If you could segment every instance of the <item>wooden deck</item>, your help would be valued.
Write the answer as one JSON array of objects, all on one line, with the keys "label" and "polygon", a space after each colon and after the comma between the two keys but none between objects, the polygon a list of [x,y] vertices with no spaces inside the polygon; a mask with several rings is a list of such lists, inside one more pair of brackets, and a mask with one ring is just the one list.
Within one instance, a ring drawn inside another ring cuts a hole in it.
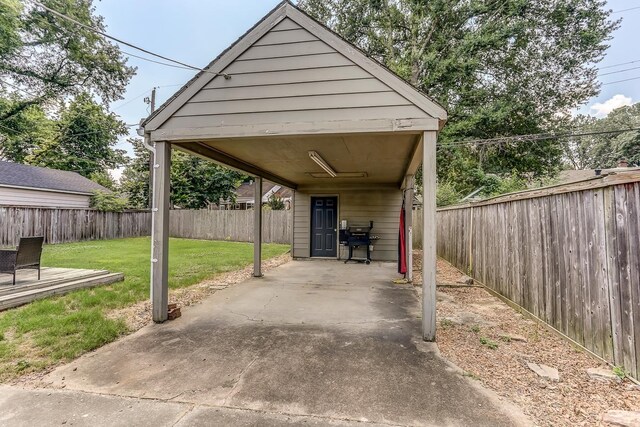
[{"label": "wooden deck", "polygon": [[41,280],[37,281],[37,270],[22,270],[17,273],[15,286],[12,285],[12,275],[0,274],[0,311],[28,303],[34,300],[50,296],[64,294],[74,290],[109,284],[124,280],[124,273],[111,273],[105,270],[68,269],[64,268],[45,268],[41,272]]}]

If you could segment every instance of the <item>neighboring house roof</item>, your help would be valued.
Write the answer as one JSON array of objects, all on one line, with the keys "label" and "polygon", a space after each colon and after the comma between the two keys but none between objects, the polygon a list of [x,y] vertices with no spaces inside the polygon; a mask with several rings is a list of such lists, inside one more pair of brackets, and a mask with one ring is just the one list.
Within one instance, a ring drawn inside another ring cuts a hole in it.
[{"label": "neighboring house roof", "polygon": [[94,191],[103,191],[108,192],[108,189],[86,178],[75,172],[65,171],[4,161],[0,161],[0,187],[5,187],[28,188],[70,193],[83,194],[91,195]]},{"label": "neighboring house roof", "polygon": [[[559,173],[557,179],[557,184],[565,184],[577,182],[594,178],[598,176],[595,169],[587,169],[583,170],[564,170]],[[612,174],[626,173],[631,172],[640,171],[640,167],[616,167],[618,168],[603,169],[599,170],[601,176]]]},{"label": "neighboring house roof", "polygon": [[[285,0],[277,6],[201,71],[197,74],[145,120],[141,124],[147,132],[157,129],[190,100],[201,89],[217,76],[225,76],[225,69],[246,51],[233,49],[245,39],[255,38],[256,40],[262,37],[274,26],[286,18],[291,20],[313,34],[346,58],[350,58],[355,63],[432,117],[439,119],[442,126],[447,118],[447,113],[442,106],[401,77],[329,28],[312,17],[289,1]],[[270,19],[271,28],[263,28],[263,23]],[[245,48],[250,48],[253,43]]]},{"label": "neighboring house roof", "polygon": [[[262,199],[263,203],[267,202],[270,196],[274,194],[281,199],[290,199],[292,196],[292,190],[266,180],[263,183],[263,195]],[[235,191],[236,195],[236,202],[254,202],[254,189],[255,185],[254,181],[242,183]]]}]

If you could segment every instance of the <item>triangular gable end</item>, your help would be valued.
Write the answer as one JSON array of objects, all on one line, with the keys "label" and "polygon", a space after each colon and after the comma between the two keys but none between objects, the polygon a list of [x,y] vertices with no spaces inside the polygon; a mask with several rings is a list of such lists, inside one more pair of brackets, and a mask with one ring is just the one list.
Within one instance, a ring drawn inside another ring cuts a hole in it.
[{"label": "triangular gable end", "polygon": [[[285,1],[276,8],[172,97],[144,123],[145,131],[246,126],[257,124],[352,120],[399,119],[435,119],[441,123],[447,118],[444,109],[387,69],[289,3]],[[228,80],[217,73],[223,73],[231,76]]]}]

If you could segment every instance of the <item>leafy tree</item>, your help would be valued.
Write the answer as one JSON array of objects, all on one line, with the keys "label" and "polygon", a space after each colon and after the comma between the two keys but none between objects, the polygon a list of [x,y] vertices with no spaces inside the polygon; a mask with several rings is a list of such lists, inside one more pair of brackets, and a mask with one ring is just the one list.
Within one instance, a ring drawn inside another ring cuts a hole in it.
[{"label": "leafy tree", "polygon": [[[563,142],[564,158],[567,166],[572,169],[600,169],[616,167],[620,160],[625,159],[632,165],[640,165],[640,131],[635,130],[621,133],[606,133],[573,137],[564,139]],[[573,133],[595,133],[618,129],[635,129],[640,128],[640,102],[633,105],[621,107],[613,111],[606,117],[599,119],[589,116],[579,115],[572,120],[570,128]]]},{"label": "leafy tree", "polygon": [[119,137],[127,133],[127,129],[124,123],[118,119],[115,114],[107,112],[102,106],[95,103],[88,94],[81,94],[66,108],[60,113],[60,118],[57,124],[58,128],[56,138],[34,150],[33,159],[29,162],[41,166],[77,172],[86,177],[90,177],[95,174],[105,174],[109,170],[124,165],[126,161],[124,150],[114,148],[118,141]]},{"label": "leafy tree", "polygon": [[300,0],[301,7],[442,104],[449,112],[449,121],[439,136],[443,146],[438,149],[438,176],[441,182],[449,182],[461,195],[482,186],[487,174],[530,178],[554,173],[561,163],[562,149],[556,140],[488,145],[480,144],[446,145],[447,142],[536,133],[555,129],[563,119],[558,113],[566,112],[598,93],[596,63],[602,59],[611,33],[620,23],[610,19],[603,0],[499,0]]},{"label": "leafy tree", "polygon": [[149,165],[150,153],[143,145],[142,140],[135,138],[131,138],[127,140],[133,146],[134,156],[127,164],[120,179],[120,191],[128,198],[130,208],[145,209],[149,207]]},{"label": "leafy tree", "polygon": [[[135,72],[135,68],[129,67],[119,48],[91,30],[87,30],[32,3],[15,0],[0,0],[0,82],[0,88],[13,93],[20,93],[20,97],[0,112],[0,123],[34,105],[44,105],[51,101],[62,101],[68,97],[88,92],[106,102],[120,99],[128,82]],[[43,4],[84,24],[105,31],[105,26],[102,17],[96,15],[91,0],[40,0]]]},{"label": "leafy tree", "polygon": [[171,181],[171,200],[172,204],[182,208],[193,209],[200,209],[205,208],[211,204],[218,204],[221,199],[228,200],[233,198],[235,189],[244,176],[237,172],[222,167],[212,162],[175,150],[172,154]]},{"label": "leafy tree", "polygon": [[[212,204],[218,204],[221,199],[228,200],[233,198],[235,189],[244,176],[237,172],[224,168],[213,163],[173,149],[172,153],[171,176],[171,201],[172,205],[187,209],[198,209],[205,208]],[[141,140],[137,139],[128,140],[133,144],[135,157],[127,164],[121,179],[121,190],[129,200],[129,207],[136,208],[147,208],[149,204],[149,152],[145,149]]]},{"label": "leafy tree", "polygon": [[103,171],[105,172],[95,172],[88,178],[93,181],[114,192],[118,190],[118,186],[116,182],[109,172]]},{"label": "leafy tree", "polygon": [[121,212],[124,210],[128,203],[127,199],[121,196],[114,192],[107,192],[98,190],[94,192],[92,196],[91,195],[90,206],[93,208],[101,211],[112,212]]},{"label": "leafy tree", "polygon": [[446,183],[438,183],[437,187],[436,196],[436,206],[441,207],[451,205],[456,203],[460,200],[461,196],[457,193],[453,185]]},{"label": "leafy tree", "polygon": [[[27,163],[33,154],[34,150],[48,143],[53,140],[55,133],[55,122],[47,117],[40,106],[33,105],[14,115],[0,124],[0,159],[13,161],[20,163]],[[0,99],[0,115],[4,111],[12,109],[18,101],[11,99]]]}]

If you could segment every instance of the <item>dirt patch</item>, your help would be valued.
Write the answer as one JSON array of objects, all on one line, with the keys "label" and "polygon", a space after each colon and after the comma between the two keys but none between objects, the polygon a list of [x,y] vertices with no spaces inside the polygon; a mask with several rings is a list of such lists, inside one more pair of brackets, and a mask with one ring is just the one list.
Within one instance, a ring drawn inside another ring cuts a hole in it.
[{"label": "dirt patch", "polygon": [[[437,260],[437,284],[455,284],[457,280],[461,277],[461,272],[447,262],[439,258]],[[413,284],[416,286],[421,286],[422,280],[422,250],[414,250],[413,257]]]},{"label": "dirt patch", "polygon": [[[169,297],[169,303],[175,303],[180,307],[187,307],[201,302],[202,300],[220,290],[232,285],[242,282],[252,277],[253,271],[253,265],[241,269],[221,274],[213,278],[192,286],[175,290],[170,290]],[[136,331],[152,322],[151,303],[148,299],[133,305],[107,313],[107,317],[114,319],[124,319],[130,332]],[[264,272],[271,270],[291,260],[291,255],[289,253],[266,260],[262,262],[262,268]]]},{"label": "dirt patch", "polygon": [[[476,287],[462,288],[439,287],[437,314],[438,322],[437,343],[442,355],[461,368],[470,376],[516,404],[540,426],[571,426],[602,425],[602,416],[609,410],[640,410],[640,388],[627,379],[621,382],[604,382],[589,378],[587,369],[605,365],[598,359],[551,331],[547,327],[524,316],[490,294],[485,289]],[[438,260],[438,283],[454,282],[463,274],[443,260]],[[557,369],[561,378],[557,382],[540,377],[528,367],[527,363],[543,364]],[[459,319],[483,319],[477,322],[460,322]]]}]

